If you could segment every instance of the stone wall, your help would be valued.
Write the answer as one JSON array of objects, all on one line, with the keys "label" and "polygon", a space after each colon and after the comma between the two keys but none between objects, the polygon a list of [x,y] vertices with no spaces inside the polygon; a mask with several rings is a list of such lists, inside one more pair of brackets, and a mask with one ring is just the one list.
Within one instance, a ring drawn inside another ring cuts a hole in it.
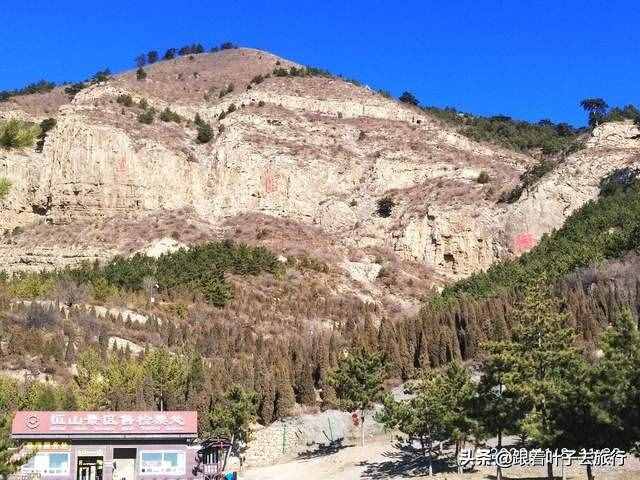
[{"label": "stone wall", "polygon": [[[342,439],[345,445],[354,444],[360,441],[360,432],[359,427],[354,426],[350,413],[334,410],[329,410],[316,414],[298,416],[275,422],[267,427],[260,427],[254,432],[253,439],[245,455],[245,464],[249,466],[268,465],[284,459],[313,453],[321,445],[327,445],[332,441]],[[383,427],[373,420],[371,414],[365,422],[365,437],[370,438],[375,435],[382,433]]]}]

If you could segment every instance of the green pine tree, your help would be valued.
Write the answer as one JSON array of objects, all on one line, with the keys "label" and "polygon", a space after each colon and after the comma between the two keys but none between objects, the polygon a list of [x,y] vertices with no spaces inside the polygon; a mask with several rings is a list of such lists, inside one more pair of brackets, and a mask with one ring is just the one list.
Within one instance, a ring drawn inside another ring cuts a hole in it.
[{"label": "green pine tree", "polygon": [[[574,388],[575,375],[581,367],[583,360],[575,345],[575,336],[572,330],[566,327],[568,323],[566,314],[562,312],[558,301],[551,293],[547,286],[540,282],[527,287],[524,297],[520,302],[516,311],[516,323],[512,340],[503,343],[501,354],[513,361],[503,376],[504,388],[518,398],[518,407],[527,410],[520,424],[520,430],[539,448],[551,448],[562,447],[559,443],[561,433],[554,425],[552,408],[565,400]],[[553,463],[547,463],[548,478],[553,478]]]},{"label": "green pine tree", "polygon": [[383,401],[383,410],[376,416],[376,420],[385,425],[389,429],[396,429],[407,435],[409,444],[418,439],[423,455],[428,457],[429,476],[433,475],[433,468],[434,446],[435,442],[442,442],[449,439],[450,433],[447,429],[447,410],[448,406],[444,392],[442,374],[433,370],[426,370],[422,375],[420,379],[408,385],[407,392],[412,395],[410,399],[397,401],[388,394]]},{"label": "green pine tree", "polygon": [[232,451],[239,456],[244,452],[251,437],[251,425],[256,421],[258,401],[257,393],[234,384],[221,398],[212,398],[207,412],[204,430],[206,435],[230,438]]},{"label": "green pine tree", "polygon": [[161,349],[153,351],[145,357],[143,365],[146,382],[148,388],[155,401],[155,405],[158,410],[163,411],[168,409],[174,400],[179,398],[180,387],[183,383],[184,375],[184,369],[178,358],[165,349]]},{"label": "green pine tree", "polygon": [[383,382],[386,376],[386,364],[381,353],[371,353],[363,350],[344,356],[340,361],[337,368],[330,375],[329,382],[334,388],[340,405],[344,410],[360,412],[361,444],[364,445],[364,426],[366,418],[376,401],[382,399],[383,387]]}]

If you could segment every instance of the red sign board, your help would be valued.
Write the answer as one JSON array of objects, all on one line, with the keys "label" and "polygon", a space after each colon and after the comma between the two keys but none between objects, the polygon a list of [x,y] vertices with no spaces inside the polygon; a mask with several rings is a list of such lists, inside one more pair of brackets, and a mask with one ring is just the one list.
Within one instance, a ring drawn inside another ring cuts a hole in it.
[{"label": "red sign board", "polygon": [[15,416],[12,425],[12,435],[26,436],[69,435],[77,434],[82,435],[98,434],[103,435],[132,435],[136,434],[153,435],[168,435],[172,434],[197,435],[197,412],[191,411],[132,411],[122,412],[102,411],[86,412],[74,411],[70,412],[62,411],[18,411]]}]

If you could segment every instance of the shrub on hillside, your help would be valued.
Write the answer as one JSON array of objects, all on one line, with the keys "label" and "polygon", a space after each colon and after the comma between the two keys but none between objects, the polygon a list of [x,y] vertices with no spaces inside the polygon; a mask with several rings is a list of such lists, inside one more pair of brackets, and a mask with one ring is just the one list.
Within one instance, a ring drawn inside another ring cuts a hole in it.
[{"label": "shrub on hillside", "polygon": [[285,77],[289,75],[289,73],[287,69],[280,67],[276,67],[273,71],[273,75],[276,77]]},{"label": "shrub on hillside", "polygon": [[155,118],[155,111],[153,108],[149,108],[138,115],[138,121],[141,123],[149,125],[152,124]]},{"label": "shrub on hillside", "polygon": [[157,51],[156,50],[152,50],[147,53],[147,62],[150,64],[152,64],[158,61],[159,55]]},{"label": "shrub on hillside", "polygon": [[180,115],[166,107],[161,113],[160,116],[160,120],[164,122],[171,122],[180,123],[182,119]]},{"label": "shrub on hillside", "polygon": [[406,91],[402,93],[402,94],[399,98],[399,102],[405,103],[416,106],[420,104],[418,100],[414,94],[408,91]]},{"label": "shrub on hillside", "polygon": [[147,74],[145,70],[141,67],[139,67],[136,72],[136,77],[138,81],[141,81],[147,78]]},{"label": "shrub on hillside", "polygon": [[40,133],[40,128],[31,123],[15,119],[12,119],[0,125],[0,147],[7,149],[15,149],[24,148],[32,146]]},{"label": "shrub on hillside", "polygon": [[82,90],[88,86],[83,82],[78,82],[69,85],[65,87],[64,91],[69,97],[69,98],[73,99],[77,93],[78,93]]},{"label": "shrub on hillside", "polygon": [[488,173],[485,171],[481,171],[477,178],[477,182],[481,184],[485,184],[489,182],[490,181],[490,177]]},{"label": "shrub on hillside", "polygon": [[230,83],[220,91],[219,96],[219,98],[222,98],[228,94],[234,91],[234,87],[233,83]]},{"label": "shrub on hillside", "polygon": [[108,68],[103,70],[102,70],[95,73],[90,80],[92,84],[93,83],[99,83],[107,81],[111,78],[111,73],[109,69]]},{"label": "shrub on hillside", "polygon": [[268,78],[268,75],[264,76],[260,74],[258,74],[251,79],[250,83],[255,84],[259,84],[263,82],[265,78]]},{"label": "shrub on hillside", "polygon": [[12,276],[8,288],[9,294],[13,297],[20,299],[35,299],[45,297],[53,290],[54,284],[51,274],[46,273],[42,274],[30,273],[17,273]]},{"label": "shrub on hillside", "polygon": [[380,217],[387,218],[391,216],[393,208],[394,208],[395,204],[394,200],[390,196],[386,196],[377,200],[377,213]]},{"label": "shrub on hillside", "polygon": [[621,190],[625,191],[638,183],[638,178],[640,174],[640,169],[631,167],[624,167],[613,171],[601,179],[599,186],[600,188],[600,196],[606,196],[611,195]]},{"label": "shrub on hillside", "polygon": [[43,150],[46,137],[48,132],[55,127],[57,122],[54,118],[48,118],[41,121],[40,126],[40,132],[38,136],[38,141],[36,145],[36,151],[41,152]]},{"label": "shrub on hillside", "polygon": [[146,54],[141,54],[134,59],[135,65],[139,68],[141,68],[146,65],[147,61],[146,56]]},{"label": "shrub on hillside", "polygon": [[510,191],[505,194],[500,200],[507,203],[512,203],[518,200],[521,196],[523,192],[535,184],[545,175],[553,170],[558,165],[559,159],[543,158],[529,167],[520,176],[520,183]]},{"label": "shrub on hillside", "polygon": [[116,102],[126,107],[131,107],[133,104],[133,100],[130,94],[121,94],[116,97]]},{"label": "shrub on hillside", "polygon": [[63,276],[56,280],[53,293],[58,302],[69,307],[78,304],[86,302],[88,295],[88,290],[86,286],[69,278]]},{"label": "shrub on hillside", "polygon": [[197,135],[196,140],[197,138],[198,143],[204,144],[210,142],[213,138],[214,134],[211,125],[207,122],[201,122],[197,128]]},{"label": "shrub on hillside", "polygon": [[10,181],[4,177],[0,177],[0,201],[1,201],[7,196],[10,191],[12,185]]},{"label": "shrub on hillside", "polygon": [[46,308],[37,304],[31,304],[24,314],[24,323],[28,329],[51,329],[58,321],[58,312],[50,308]]}]

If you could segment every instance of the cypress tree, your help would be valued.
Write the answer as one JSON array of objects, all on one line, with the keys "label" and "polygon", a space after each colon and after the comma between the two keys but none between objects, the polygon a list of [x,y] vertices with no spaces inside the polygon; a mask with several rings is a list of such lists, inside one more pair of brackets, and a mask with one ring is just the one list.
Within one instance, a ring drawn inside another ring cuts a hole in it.
[{"label": "cypress tree", "polygon": [[316,393],[315,391],[311,364],[307,362],[300,373],[296,389],[297,396],[299,403],[306,405],[313,406],[316,404]]},{"label": "cypress tree", "polygon": [[348,411],[358,411],[360,416],[361,436],[361,442],[364,446],[364,423],[374,403],[381,398],[383,389],[383,382],[386,376],[386,366],[382,354],[375,352],[371,353],[361,348],[358,352],[347,355],[341,360],[337,369],[333,371],[330,377],[330,383],[335,389],[341,407]]},{"label": "cypress tree", "polygon": [[275,375],[276,379],[275,404],[274,409],[274,417],[278,420],[290,415],[295,404],[295,395],[293,387],[291,383],[290,377],[285,367],[281,365],[277,366]]}]

